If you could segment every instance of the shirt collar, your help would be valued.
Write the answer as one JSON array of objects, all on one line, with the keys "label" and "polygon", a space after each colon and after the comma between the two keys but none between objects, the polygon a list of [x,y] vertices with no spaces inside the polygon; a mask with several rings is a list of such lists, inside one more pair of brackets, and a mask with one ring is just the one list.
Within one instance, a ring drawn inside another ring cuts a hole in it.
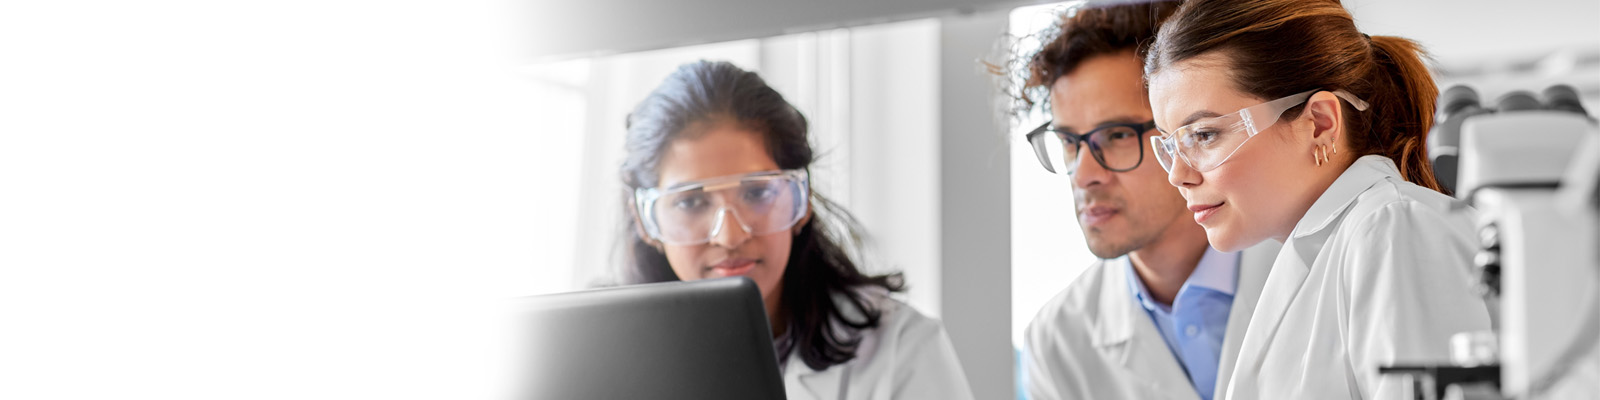
[{"label": "shirt collar", "polygon": [[[1232,296],[1236,292],[1239,260],[1239,252],[1222,252],[1208,246],[1195,269],[1184,283],[1184,287],[1201,287]],[[1157,311],[1170,311],[1170,306],[1160,304],[1154,301],[1147,288],[1134,269],[1129,256],[1125,255],[1115,260],[1123,265],[1130,288],[1136,299],[1146,310]]]},{"label": "shirt collar", "polygon": [[1130,256],[1125,255],[1114,260],[1122,265],[1125,273],[1129,288],[1136,301],[1143,308],[1148,311],[1165,311],[1169,309],[1168,307],[1155,302],[1150,295],[1146,286],[1139,277],[1132,264]]},{"label": "shirt collar", "polygon": [[1298,222],[1290,235],[1295,239],[1313,234],[1327,227],[1363,192],[1377,183],[1388,178],[1400,178],[1400,173],[1393,160],[1380,155],[1368,155],[1359,158],[1349,167],[1319,197]]}]

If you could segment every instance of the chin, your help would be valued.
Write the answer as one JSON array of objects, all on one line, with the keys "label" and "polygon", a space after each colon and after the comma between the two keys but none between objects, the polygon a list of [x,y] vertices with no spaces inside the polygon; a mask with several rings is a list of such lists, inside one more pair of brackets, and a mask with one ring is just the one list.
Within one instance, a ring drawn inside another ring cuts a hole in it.
[{"label": "chin", "polygon": [[1130,250],[1126,249],[1127,243],[1114,243],[1108,240],[1102,238],[1096,239],[1097,238],[1086,237],[1087,246],[1092,254],[1101,259],[1113,259],[1127,254]]},{"label": "chin", "polygon": [[1242,250],[1249,245],[1234,232],[1221,227],[1213,228],[1207,227],[1205,230],[1209,244],[1213,248],[1222,252],[1234,252]]}]

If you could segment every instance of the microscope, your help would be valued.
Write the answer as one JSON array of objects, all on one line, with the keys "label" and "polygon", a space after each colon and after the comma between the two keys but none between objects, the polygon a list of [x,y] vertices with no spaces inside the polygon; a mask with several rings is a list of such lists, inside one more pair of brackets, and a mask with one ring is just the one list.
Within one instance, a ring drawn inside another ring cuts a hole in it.
[{"label": "microscope", "polygon": [[1479,288],[1489,304],[1494,331],[1457,333],[1451,340],[1451,365],[1400,365],[1379,368],[1382,374],[1410,375],[1415,399],[1600,399],[1600,124],[1584,110],[1573,87],[1557,84],[1537,95],[1522,90],[1501,96],[1491,108],[1480,103],[1477,92],[1466,86],[1455,86],[1440,94],[1437,121],[1429,136],[1429,155],[1441,184],[1453,192],[1463,207],[1476,209],[1480,248],[1473,266],[1476,282],[1463,283]]}]

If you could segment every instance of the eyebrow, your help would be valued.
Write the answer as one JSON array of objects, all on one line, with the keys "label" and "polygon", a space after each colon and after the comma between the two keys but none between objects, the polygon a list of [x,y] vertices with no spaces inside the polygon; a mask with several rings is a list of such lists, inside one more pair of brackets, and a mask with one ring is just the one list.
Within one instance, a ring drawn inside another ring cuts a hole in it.
[{"label": "eyebrow", "polygon": [[745,183],[744,180],[749,178],[775,176],[779,175],[773,171],[761,171],[751,173],[741,174],[741,179],[733,180],[729,182],[722,182],[708,186],[706,182],[717,181],[730,177],[728,175],[691,180],[673,181],[664,180],[660,182],[661,186],[659,190],[668,191],[676,190],[699,185],[698,191],[713,191],[730,187],[741,186]]},{"label": "eyebrow", "polygon": [[1193,113],[1184,119],[1180,124],[1180,126],[1188,125],[1200,119],[1205,118],[1218,117],[1223,115],[1212,111],[1206,110],[1201,110]]},{"label": "eyebrow", "polygon": [[702,180],[691,179],[685,180],[680,179],[678,180],[674,180],[662,179],[658,184],[657,189],[663,191],[670,191],[692,186],[699,184]]},{"label": "eyebrow", "polygon": [[664,181],[659,190],[666,191],[670,191],[679,189],[691,186],[695,183],[692,181],[680,181],[667,184],[666,185]]},{"label": "eyebrow", "polygon": [[[1119,124],[1129,124],[1144,123],[1136,117],[1128,115],[1124,115],[1106,119],[1101,121],[1092,128],[1090,130],[1096,129],[1110,125]],[[1052,127],[1056,130],[1071,133],[1077,133],[1077,132],[1068,127],[1056,125],[1052,122]]]},{"label": "eyebrow", "polygon": [[[1200,119],[1205,118],[1218,117],[1223,115],[1209,110],[1198,110],[1182,120],[1178,126],[1180,128],[1191,124]],[[1158,125],[1156,129],[1164,134],[1169,132]]]}]

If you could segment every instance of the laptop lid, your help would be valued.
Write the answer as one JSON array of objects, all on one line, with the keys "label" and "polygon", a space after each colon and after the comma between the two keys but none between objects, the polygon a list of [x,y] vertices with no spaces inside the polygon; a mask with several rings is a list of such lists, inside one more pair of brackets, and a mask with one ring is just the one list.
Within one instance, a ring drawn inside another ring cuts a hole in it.
[{"label": "laptop lid", "polygon": [[516,299],[517,326],[521,350],[517,357],[520,367],[516,375],[516,399],[781,399],[786,398],[763,303],[756,284],[744,276],[688,282],[669,282],[530,297]]}]

